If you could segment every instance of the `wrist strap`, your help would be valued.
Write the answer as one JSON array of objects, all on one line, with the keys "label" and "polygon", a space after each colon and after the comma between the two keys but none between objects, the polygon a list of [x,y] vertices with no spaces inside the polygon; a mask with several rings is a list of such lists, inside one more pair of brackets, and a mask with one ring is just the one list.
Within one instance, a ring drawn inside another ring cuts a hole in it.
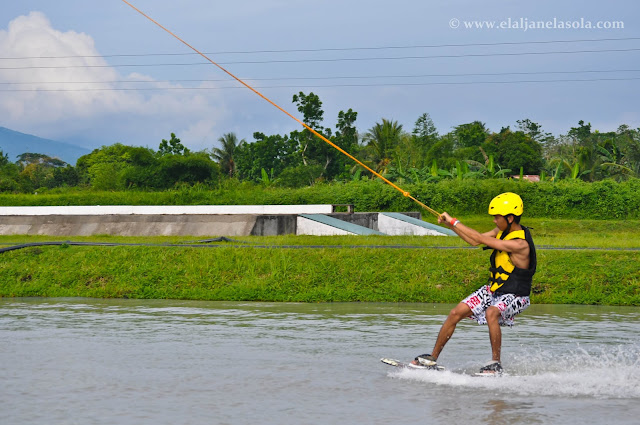
[{"label": "wrist strap", "polygon": [[459,221],[457,218],[452,218],[451,223],[450,223],[452,227],[455,227],[456,225]]}]

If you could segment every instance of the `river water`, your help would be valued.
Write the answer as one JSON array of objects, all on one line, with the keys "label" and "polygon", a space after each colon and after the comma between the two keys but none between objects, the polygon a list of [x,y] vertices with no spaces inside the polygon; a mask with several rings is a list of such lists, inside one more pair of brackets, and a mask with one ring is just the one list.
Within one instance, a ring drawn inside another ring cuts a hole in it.
[{"label": "river water", "polygon": [[384,424],[640,424],[640,308],[534,305],[516,319],[516,327],[503,329],[503,364],[509,374],[500,378],[480,378],[469,375],[491,358],[487,330],[471,321],[461,323],[439,360],[449,370],[442,372],[396,369],[378,362],[382,356],[407,360],[430,350],[438,329],[452,305],[414,304],[299,304],[73,299],[0,299],[0,423],[5,424]]}]

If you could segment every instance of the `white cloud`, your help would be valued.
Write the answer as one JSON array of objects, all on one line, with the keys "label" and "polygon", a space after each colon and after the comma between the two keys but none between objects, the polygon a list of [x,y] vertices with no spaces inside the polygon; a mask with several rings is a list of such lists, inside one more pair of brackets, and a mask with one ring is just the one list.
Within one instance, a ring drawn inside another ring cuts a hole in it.
[{"label": "white cloud", "polygon": [[[101,56],[91,36],[73,31],[63,32],[55,29],[44,13],[32,12],[28,15],[17,17],[9,23],[7,30],[0,31],[0,58],[14,58],[1,61],[0,80],[4,89],[24,91],[10,91],[0,97],[0,114],[3,118],[0,125],[20,131],[35,133],[44,137],[75,141],[88,140],[103,144],[119,142],[130,144],[146,144],[155,149],[162,138],[175,131],[192,150],[209,147],[208,135],[226,113],[215,90],[207,92],[173,90],[161,91],[120,91],[108,90],[118,87],[141,87],[141,85],[123,85],[113,81],[149,81],[143,88],[166,87],[166,83],[155,81],[152,77],[136,73],[122,75]],[[63,68],[43,68],[59,65]],[[73,67],[86,64],[91,67]],[[171,84],[172,89],[181,87]],[[86,90],[98,88],[107,90]],[[183,131],[187,137],[180,136]],[[50,91],[60,89],[68,91]]]}]

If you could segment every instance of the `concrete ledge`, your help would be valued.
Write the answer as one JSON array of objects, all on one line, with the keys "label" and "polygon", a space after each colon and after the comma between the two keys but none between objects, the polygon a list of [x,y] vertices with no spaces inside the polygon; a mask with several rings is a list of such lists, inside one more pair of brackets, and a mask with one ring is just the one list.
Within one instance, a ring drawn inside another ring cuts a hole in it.
[{"label": "concrete ledge", "polygon": [[378,219],[378,227],[380,231],[388,235],[420,235],[443,236],[456,236],[456,233],[449,229],[423,221],[419,219],[400,213],[380,213]]},{"label": "concrete ledge", "polygon": [[296,234],[299,235],[327,236],[350,235],[354,234],[344,230],[313,220],[300,216],[298,216],[296,220],[296,225],[297,229]]},{"label": "concrete ledge", "polygon": [[126,205],[104,206],[38,206],[16,207],[0,207],[0,216],[29,216],[52,215],[168,215],[187,215],[191,214],[200,215],[218,215],[241,214],[266,215],[283,214],[331,214],[334,207],[330,204],[313,204],[311,205],[191,205],[181,206],[177,205],[161,206],[134,206]]},{"label": "concrete ledge", "polygon": [[297,234],[300,235],[384,235],[381,232],[365,227],[322,214],[300,214],[297,220]]},{"label": "concrete ledge", "polygon": [[238,236],[249,235],[254,230],[258,216],[246,214],[218,215],[213,219],[211,215],[81,215],[65,216],[61,215],[21,216],[5,216],[0,219],[0,234],[4,235],[19,234],[63,236],[86,236],[103,234],[129,236],[179,236],[183,235],[204,236]]},{"label": "concrete ledge", "polygon": [[[240,236],[251,235],[266,236],[290,234],[321,235],[438,235],[456,234],[448,229],[421,221],[419,213],[330,213],[333,205],[272,205],[256,206],[245,205],[241,206],[85,206],[63,207],[0,207],[0,235],[19,235],[86,236],[103,234],[129,236]],[[325,211],[321,213],[311,213],[307,211]]]}]

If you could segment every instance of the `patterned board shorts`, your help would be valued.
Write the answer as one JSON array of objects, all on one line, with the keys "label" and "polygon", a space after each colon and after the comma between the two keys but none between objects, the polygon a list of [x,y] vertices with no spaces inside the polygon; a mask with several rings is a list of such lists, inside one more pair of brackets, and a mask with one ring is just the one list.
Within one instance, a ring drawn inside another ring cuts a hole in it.
[{"label": "patterned board shorts", "polygon": [[515,316],[525,310],[530,304],[530,300],[529,296],[519,296],[512,294],[495,294],[490,291],[490,286],[487,285],[482,287],[463,300],[462,303],[466,304],[472,311],[471,319],[476,321],[481,325],[487,323],[485,312],[491,306],[497,307],[501,312],[501,317],[498,322],[502,326],[513,326]]}]

